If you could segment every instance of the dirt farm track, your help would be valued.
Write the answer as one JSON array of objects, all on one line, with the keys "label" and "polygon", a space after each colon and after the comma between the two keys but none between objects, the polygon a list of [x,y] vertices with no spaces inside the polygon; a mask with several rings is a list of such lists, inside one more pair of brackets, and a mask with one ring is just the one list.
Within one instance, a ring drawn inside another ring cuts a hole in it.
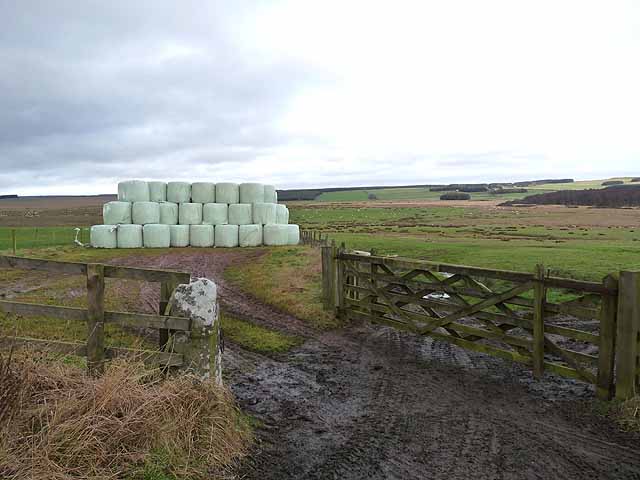
[{"label": "dirt farm track", "polygon": [[[219,285],[222,307],[231,313],[262,325],[303,336],[305,343],[286,354],[269,357],[249,352],[227,342],[224,358],[225,377],[243,409],[260,421],[257,445],[250,460],[242,467],[242,478],[257,479],[640,479],[640,440],[637,435],[625,434],[591,411],[592,389],[585,384],[549,375],[541,382],[533,382],[529,372],[509,363],[383,327],[358,324],[344,330],[324,333],[310,329],[303,321],[277,311],[229,285],[221,276],[227,265],[250,261],[260,252],[218,251],[214,253],[177,253],[161,257],[121,258],[119,264],[190,270],[194,275],[212,277]],[[157,292],[150,290],[144,294],[150,305],[155,304]]]}]

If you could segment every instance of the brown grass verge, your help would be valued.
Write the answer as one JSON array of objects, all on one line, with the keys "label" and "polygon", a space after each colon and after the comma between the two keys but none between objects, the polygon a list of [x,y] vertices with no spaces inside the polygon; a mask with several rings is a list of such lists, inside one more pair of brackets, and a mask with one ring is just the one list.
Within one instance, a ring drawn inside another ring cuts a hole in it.
[{"label": "brown grass verge", "polygon": [[59,362],[48,361],[43,357],[21,355],[12,359],[6,357],[0,360],[0,479],[45,479],[182,478],[186,479],[225,478],[246,452],[251,433],[235,406],[229,391],[212,383],[202,383],[186,373],[165,378],[158,370],[150,370],[140,361],[129,359],[110,362],[103,376],[96,378],[90,376],[82,369]]}]

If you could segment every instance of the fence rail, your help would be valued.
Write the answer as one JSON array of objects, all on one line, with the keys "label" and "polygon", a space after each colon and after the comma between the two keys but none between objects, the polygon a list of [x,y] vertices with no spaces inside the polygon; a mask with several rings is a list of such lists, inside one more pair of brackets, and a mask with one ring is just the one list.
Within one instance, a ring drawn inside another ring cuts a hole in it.
[{"label": "fence rail", "polygon": [[463,348],[499,357],[529,366],[537,379],[546,371],[595,384],[598,398],[629,398],[635,395],[639,385],[640,273],[625,271],[609,275],[599,283],[550,276],[543,265],[537,265],[534,272],[521,272],[473,267],[397,257],[377,255],[373,252],[355,252],[326,241],[321,242],[323,279],[322,283],[324,307],[344,318],[366,320],[452,343]]},{"label": "fence rail", "polygon": [[[140,353],[147,360],[167,366],[182,366],[184,362],[182,353],[162,351],[168,344],[170,332],[190,332],[193,326],[190,318],[168,315],[168,303],[174,289],[181,283],[190,283],[190,273],[86,263],[67,262],[7,256],[0,256],[0,268],[47,271],[53,273],[87,276],[87,308],[80,308],[7,301],[0,301],[0,312],[26,316],[41,316],[76,321],[87,322],[87,340],[85,344],[18,337],[1,337],[0,345],[28,345],[41,349],[86,356],[89,370],[99,373],[103,368],[105,359],[129,353]],[[161,295],[158,314],[150,314],[110,311],[104,309],[105,278],[122,278],[161,283]],[[104,326],[107,322],[129,327],[142,327],[159,329],[159,351],[143,351],[128,349],[104,347]]]}]

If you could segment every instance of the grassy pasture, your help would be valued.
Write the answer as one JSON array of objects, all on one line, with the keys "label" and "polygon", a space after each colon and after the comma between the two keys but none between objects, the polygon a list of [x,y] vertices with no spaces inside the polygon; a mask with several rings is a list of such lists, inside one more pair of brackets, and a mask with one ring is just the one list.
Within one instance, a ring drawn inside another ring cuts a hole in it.
[{"label": "grassy pasture", "polygon": [[[446,192],[432,192],[427,188],[387,188],[376,190],[358,190],[327,192],[322,194],[315,199],[318,201],[369,201],[368,196],[370,193],[375,195],[377,201],[419,200],[439,201],[440,196]],[[544,193],[556,190],[547,188],[545,189],[538,189],[534,192],[504,194],[498,195],[487,192],[478,192],[470,193],[472,200],[481,201],[504,201],[520,199],[535,193]]]},{"label": "grassy pasture", "polygon": [[[17,249],[30,249],[72,244],[75,238],[76,234],[74,227],[0,227],[0,251],[12,249],[13,243],[13,231],[15,231],[16,243]],[[79,241],[89,242],[89,228],[83,227],[78,237]]]},{"label": "grassy pasture", "polygon": [[302,228],[323,231],[339,242],[345,242],[348,247],[368,250],[374,247],[378,252],[450,263],[525,271],[532,271],[536,263],[543,263],[556,275],[599,281],[607,274],[619,270],[640,268],[640,214],[637,210],[572,208],[514,208],[452,207],[394,208],[375,208],[306,204],[292,208],[292,221],[299,223]]},{"label": "grassy pasture", "polygon": [[[368,197],[370,193],[375,195],[378,201],[421,200],[438,201],[443,192],[432,192],[427,188],[418,187],[402,188],[389,188],[369,190],[363,189],[358,189],[323,193],[316,198],[317,201],[330,202],[358,202],[369,201]],[[626,183],[630,182],[631,177],[618,177],[604,180],[590,180],[559,184],[544,184],[526,187],[529,192],[497,195],[484,192],[470,193],[472,201],[505,201],[521,199],[529,195],[545,193],[561,190],[574,190],[594,188],[602,188],[602,182],[608,180],[621,180]]]}]

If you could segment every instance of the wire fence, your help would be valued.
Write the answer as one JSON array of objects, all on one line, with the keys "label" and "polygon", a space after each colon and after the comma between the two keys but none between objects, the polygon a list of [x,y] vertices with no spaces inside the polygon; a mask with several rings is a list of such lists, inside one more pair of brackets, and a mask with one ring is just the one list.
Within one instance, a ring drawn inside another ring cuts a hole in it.
[{"label": "wire fence", "polygon": [[0,227],[0,251],[7,251],[15,253],[15,251],[26,249],[32,249],[73,244],[77,234],[77,239],[83,243],[89,243],[90,227],[80,228],[78,233],[75,227]]}]

